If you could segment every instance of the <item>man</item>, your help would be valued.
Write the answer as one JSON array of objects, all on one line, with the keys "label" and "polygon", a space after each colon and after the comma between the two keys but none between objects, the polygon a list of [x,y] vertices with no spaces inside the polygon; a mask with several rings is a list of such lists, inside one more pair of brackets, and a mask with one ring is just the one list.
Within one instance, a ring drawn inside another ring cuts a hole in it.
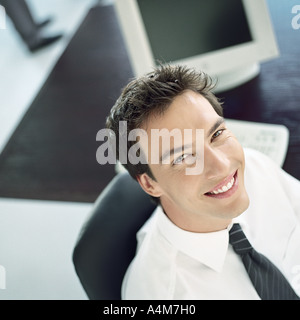
[{"label": "man", "polygon": [[[133,164],[128,161],[124,165],[145,191],[160,203],[152,216],[138,233],[138,248],[137,253],[124,278],[122,294],[123,299],[298,299],[295,290],[300,292],[295,271],[300,264],[300,183],[277,167],[271,160],[257,152],[243,149],[224,121],[221,104],[212,92],[212,85],[209,76],[184,67],[161,66],[147,76],[136,79],[129,83],[112,109],[107,121],[107,127],[113,130],[118,138],[121,121],[127,121],[126,135],[135,129],[140,129],[144,136],[140,135],[138,155],[143,154],[148,161]],[[169,135],[169,144],[163,143],[163,135],[175,131],[181,134],[181,140]],[[128,143],[126,152],[130,150],[136,142],[125,139]],[[155,140],[152,133],[162,132],[161,138]],[[151,161],[156,151],[159,161]],[[188,169],[196,169],[194,174],[187,174]],[[187,132],[192,133],[185,141],[184,137]],[[124,159],[124,155],[117,153],[117,157]]]}]

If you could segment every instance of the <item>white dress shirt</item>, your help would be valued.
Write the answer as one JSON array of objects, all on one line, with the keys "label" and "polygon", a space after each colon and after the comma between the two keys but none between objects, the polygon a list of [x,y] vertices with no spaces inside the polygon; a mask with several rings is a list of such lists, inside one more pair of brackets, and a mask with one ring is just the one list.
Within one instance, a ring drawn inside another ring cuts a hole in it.
[{"label": "white dress shirt", "polygon": [[[232,224],[225,230],[209,233],[195,233],[182,230],[170,221],[161,208],[157,207],[153,214],[137,234],[138,243],[137,254],[128,269],[123,281],[122,292],[122,299],[173,299],[177,300],[190,299],[232,299],[236,300],[247,299],[260,299],[255,290],[240,258],[228,243],[229,239],[228,231]],[[266,256],[281,270],[296,292],[300,297],[300,182],[286,173],[267,157],[254,150],[245,149],[246,166],[245,173],[245,184],[250,200],[249,208],[232,222],[239,222],[248,239],[255,249]]]}]

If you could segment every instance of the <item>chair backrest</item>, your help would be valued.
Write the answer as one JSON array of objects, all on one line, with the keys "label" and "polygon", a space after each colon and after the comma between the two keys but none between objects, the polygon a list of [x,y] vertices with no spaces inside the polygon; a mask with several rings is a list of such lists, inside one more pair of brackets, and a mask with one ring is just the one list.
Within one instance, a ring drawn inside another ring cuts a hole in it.
[{"label": "chair backrest", "polygon": [[81,230],[73,254],[73,261],[76,272],[86,293],[90,299],[105,300],[117,300],[121,299],[121,289],[122,281],[126,271],[136,252],[136,233],[150,216],[156,207],[149,196],[143,191],[137,182],[133,180],[127,172],[123,172],[118,174],[103,191],[96,201],[93,210]]}]

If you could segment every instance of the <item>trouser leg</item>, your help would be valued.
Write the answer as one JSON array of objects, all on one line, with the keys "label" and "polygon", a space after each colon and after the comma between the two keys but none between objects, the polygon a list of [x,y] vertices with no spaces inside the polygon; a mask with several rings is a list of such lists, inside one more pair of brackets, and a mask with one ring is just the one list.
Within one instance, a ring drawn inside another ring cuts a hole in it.
[{"label": "trouser leg", "polygon": [[25,0],[0,0],[0,4],[4,6],[6,10],[7,14],[11,19],[15,27],[23,39],[26,43],[29,49],[33,52],[39,49],[49,45],[62,37],[62,34],[54,35],[49,35],[41,34],[39,26],[35,22]]},{"label": "trouser leg", "polygon": [[34,20],[31,13],[25,0],[0,0],[0,3],[5,7],[7,15],[9,16],[18,32],[24,40],[27,44],[33,37],[35,37],[38,31]]}]

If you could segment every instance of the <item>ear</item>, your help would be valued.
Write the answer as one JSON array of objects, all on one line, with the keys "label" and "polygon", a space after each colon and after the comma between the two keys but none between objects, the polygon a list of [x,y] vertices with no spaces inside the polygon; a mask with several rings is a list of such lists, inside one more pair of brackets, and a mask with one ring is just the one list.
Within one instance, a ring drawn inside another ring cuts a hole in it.
[{"label": "ear", "polygon": [[162,193],[162,191],[158,183],[147,175],[145,172],[137,177],[137,181],[138,181],[141,187],[145,192],[154,197],[160,197]]}]

